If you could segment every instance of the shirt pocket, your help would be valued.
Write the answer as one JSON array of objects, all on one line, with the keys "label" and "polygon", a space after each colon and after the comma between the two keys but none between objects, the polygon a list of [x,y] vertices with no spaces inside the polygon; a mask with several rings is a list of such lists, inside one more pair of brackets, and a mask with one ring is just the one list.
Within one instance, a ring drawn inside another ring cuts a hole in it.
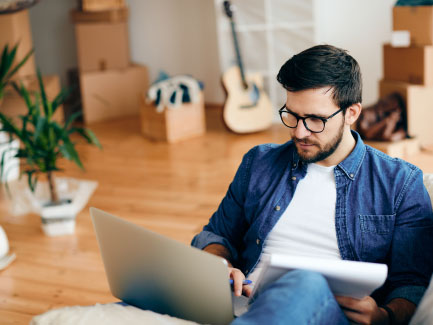
[{"label": "shirt pocket", "polygon": [[376,262],[385,260],[391,245],[394,229],[395,219],[395,215],[359,215],[361,232],[361,261]]}]

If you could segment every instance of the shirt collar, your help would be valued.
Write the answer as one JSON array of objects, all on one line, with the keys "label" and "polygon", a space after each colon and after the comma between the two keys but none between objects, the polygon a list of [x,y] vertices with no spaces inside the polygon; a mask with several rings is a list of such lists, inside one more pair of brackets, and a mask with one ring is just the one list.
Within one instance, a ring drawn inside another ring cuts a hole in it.
[{"label": "shirt collar", "polygon": [[[353,180],[356,176],[358,172],[365,155],[366,151],[366,147],[359,134],[355,131],[351,130],[351,133],[355,140],[356,144],[349,156],[337,165],[341,170],[349,179]],[[306,170],[306,164],[303,164],[302,161],[297,153],[295,145],[292,146],[293,154],[291,170],[295,170],[301,167],[301,170]]]},{"label": "shirt collar", "polygon": [[351,130],[352,135],[357,143],[354,148],[347,158],[346,158],[341,162],[337,165],[349,179],[353,180],[356,176],[359,170],[366,153],[366,147],[359,134],[355,131]]}]

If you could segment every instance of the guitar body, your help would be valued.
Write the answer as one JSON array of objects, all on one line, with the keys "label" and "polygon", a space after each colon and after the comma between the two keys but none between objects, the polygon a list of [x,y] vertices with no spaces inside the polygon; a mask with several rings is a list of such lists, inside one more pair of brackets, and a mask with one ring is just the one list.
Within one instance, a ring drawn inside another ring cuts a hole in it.
[{"label": "guitar body", "polygon": [[227,92],[227,98],[224,107],[224,111],[223,115],[224,121],[228,128],[234,132],[239,133],[250,133],[265,130],[271,126],[273,117],[272,105],[267,95],[263,90],[263,78],[258,74],[252,74],[245,76],[245,80],[248,85],[247,89],[243,86],[243,82],[239,66],[233,66],[224,73],[222,79],[223,84]]}]

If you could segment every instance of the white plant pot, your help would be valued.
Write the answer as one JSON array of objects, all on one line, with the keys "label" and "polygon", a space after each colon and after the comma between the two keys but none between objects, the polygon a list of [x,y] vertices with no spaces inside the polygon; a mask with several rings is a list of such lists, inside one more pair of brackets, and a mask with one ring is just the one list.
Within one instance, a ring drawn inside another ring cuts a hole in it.
[{"label": "white plant pot", "polygon": [[0,270],[4,269],[5,268],[14,260],[16,256],[15,253],[10,253],[9,250],[9,244],[7,236],[5,232],[1,226],[0,227]]},{"label": "white plant pot", "polygon": [[97,186],[97,182],[93,181],[73,179],[74,178],[56,178],[56,186],[60,200],[70,202],[59,205],[46,205],[49,201],[49,188],[47,182],[38,182],[37,186],[33,194],[27,186],[27,181],[24,176],[20,181],[13,182],[8,186],[11,188],[12,200],[11,212],[15,215],[21,215],[32,212],[41,215],[42,227],[45,234],[49,236],[57,236],[71,234],[75,233],[75,225],[76,215],[84,208]]},{"label": "white plant pot", "polygon": [[20,171],[19,164],[19,159],[14,157],[18,150],[19,149],[20,141],[16,139],[10,142],[9,137],[5,132],[0,132],[0,162],[5,152],[5,163],[3,168],[4,172],[0,180],[1,183],[9,182],[18,179]]},{"label": "white plant pot", "polygon": [[66,202],[62,204],[54,206],[45,206],[42,203],[41,213],[40,211],[41,216],[42,228],[45,234],[49,236],[55,236],[71,234],[75,233],[75,227],[76,213],[73,212],[76,210],[71,202]]}]

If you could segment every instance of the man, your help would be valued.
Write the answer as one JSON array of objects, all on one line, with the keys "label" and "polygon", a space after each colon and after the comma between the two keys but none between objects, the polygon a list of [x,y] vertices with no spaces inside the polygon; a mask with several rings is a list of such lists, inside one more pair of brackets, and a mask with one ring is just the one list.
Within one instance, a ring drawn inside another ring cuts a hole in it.
[{"label": "man", "polygon": [[256,146],[246,154],[221,204],[201,233],[193,239],[192,245],[228,260],[230,276],[234,281],[235,295],[250,295],[251,287],[241,285],[246,276],[254,278],[255,270],[260,267],[260,257],[275,252],[348,260],[387,263],[389,271],[385,284],[370,296],[360,299],[333,296],[322,275],[301,270],[289,272],[266,289],[250,307],[249,311],[235,320],[235,324],[267,323],[298,324],[347,324],[351,322],[365,324],[403,324],[408,322],[427,287],[433,268],[433,219],[431,201],[423,184],[422,173],[418,168],[402,160],[392,158],[364,144],[358,134],[349,128],[361,114],[361,73],[357,62],[343,50],[327,45],[311,47],[289,59],[279,71],[277,79],[287,91],[286,103],[279,112],[292,140],[282,145],[269,144]]}]

